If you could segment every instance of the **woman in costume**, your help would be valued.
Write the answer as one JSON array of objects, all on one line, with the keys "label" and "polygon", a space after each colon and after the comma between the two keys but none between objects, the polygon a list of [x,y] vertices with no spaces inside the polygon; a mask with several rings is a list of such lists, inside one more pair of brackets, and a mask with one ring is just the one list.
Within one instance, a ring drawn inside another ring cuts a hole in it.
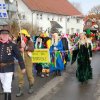
[{"label": "woman in costume", "polygon": [[63,51],[63,46],[62,42],[59,38],[58,33],[54,33],[52,36],[52,46],[50,48],[50,53],[51,59],[52,65],[51,63],[50,70],[51,72],[55,72],[55,75],[60,76],[61,76],[61,72],[64,68],[64,64],[62,59],[61,54],[60,52]]},{"label": "woman in costume", "polygon": [[63,34],[65,35],[62,35],[61,40],[63,45],[63,49],[62,56],[64,64],[64,68],[66,71],[66,66],[68,61],[70,61],[69,56],[70,53],[69,48],[69,42],[67,34]]},{"label": "woman in costume", "polygon": [[92,70],[91,66],[92,52],[91,44],[88,40],[85,34],[80,34],[80,40],[78,42],[77,49],[74,51],[76,52],[72,51],[74,52],[72,53],[77,53],[72,55],[75,56],[73,55],[78,55],[76,56],[77,58],[77,65],[76,76],[79,82],[83,83],[89,81],[87,80],[92,79]]}]

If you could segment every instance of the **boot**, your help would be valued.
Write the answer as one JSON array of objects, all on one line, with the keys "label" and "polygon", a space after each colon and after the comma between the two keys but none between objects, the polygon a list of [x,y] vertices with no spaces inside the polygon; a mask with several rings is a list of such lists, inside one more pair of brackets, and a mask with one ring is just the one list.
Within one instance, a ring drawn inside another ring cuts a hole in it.
[{"label": "boot", "polygon": [[30,86],[29,84],[29,89],[28,93],[31,94],[33,93],[33,84],[31,84]]},{"label": "boot", "polygon": [[55,70],[54,73],[54,77],[57,76],[57,70]]},{"label": "boot", "polygon": [[11,100],[11,93],[4,93],[4,100]]},{"label": "boot", "polygon": [[23,95],[23,88],[21,87],[19,87],[19,91],[16,95],[16,97],[19,97]]},{"label": "boot", "polygon": [[57,70],[57,76],[61,76],[61,71],[59,70]]},{"label": "boot", "polygon": [[41,73],[39,72],[37,72],[37,76],[41,76]]}]

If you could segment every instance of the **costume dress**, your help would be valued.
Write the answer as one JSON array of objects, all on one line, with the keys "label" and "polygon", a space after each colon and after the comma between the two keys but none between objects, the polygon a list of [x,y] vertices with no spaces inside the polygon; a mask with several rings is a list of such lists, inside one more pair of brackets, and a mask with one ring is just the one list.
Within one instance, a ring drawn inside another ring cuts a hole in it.
[{"label": "costume dress", "polygon": [[[59,70],[62,71],[64,69],[64,65],[61,55],[60,51],[63,51],[63,45],[61,40],[57,42],[59,43],[56,45],[52,45],[50,49],[50,53],[51,61],[50,69],[51,73],[53,71]],[[56,51],[55,49],[56,47]]]},{"label": "costume dress", "polygon": [[66,37],[62,37],[61,39],[63,46],[62,58],[64,63],[64,68],[66,69],[67,62],[69,61],[68,56],[68,51],[69,53],[68,49],[69,51],[68,39]]},{"label": "costume dress", "polygon": [[90,43],[86,43],[82,44],[84,43],[80,43],[78,44],[77,53],[77,65],[76,76],[78,80],[78,81],[83,82],[89,80],[87,79],[92,79],[92,71],[90,57],[92,57],[91,43],[90,45]]}]

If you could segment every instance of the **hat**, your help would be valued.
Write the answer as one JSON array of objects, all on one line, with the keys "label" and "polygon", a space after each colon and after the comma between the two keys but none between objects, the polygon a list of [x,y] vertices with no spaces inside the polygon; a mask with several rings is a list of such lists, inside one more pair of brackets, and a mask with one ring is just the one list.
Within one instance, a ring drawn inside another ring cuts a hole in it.
[{"label": "hat", "polygon": [[2,29],[1,31],[0,29],[0,34],[9,34],[9,30]]},{"label": "hat", "polygon": [[28,37],[30,37],[30,35],[26,29],[22,29],[19,33],[23,34]]}]

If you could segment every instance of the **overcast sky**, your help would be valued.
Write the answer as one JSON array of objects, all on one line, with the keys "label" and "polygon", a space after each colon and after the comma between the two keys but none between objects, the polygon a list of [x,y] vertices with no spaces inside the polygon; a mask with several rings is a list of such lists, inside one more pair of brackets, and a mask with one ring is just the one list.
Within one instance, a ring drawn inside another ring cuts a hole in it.
[{"label": "overcast sky", "polygon": [[73,3],[73,2],[80,3],[83,14],[87,14],[90,9],[95,6],[100,5],[100,0],[67,0],[69,1]]}]

